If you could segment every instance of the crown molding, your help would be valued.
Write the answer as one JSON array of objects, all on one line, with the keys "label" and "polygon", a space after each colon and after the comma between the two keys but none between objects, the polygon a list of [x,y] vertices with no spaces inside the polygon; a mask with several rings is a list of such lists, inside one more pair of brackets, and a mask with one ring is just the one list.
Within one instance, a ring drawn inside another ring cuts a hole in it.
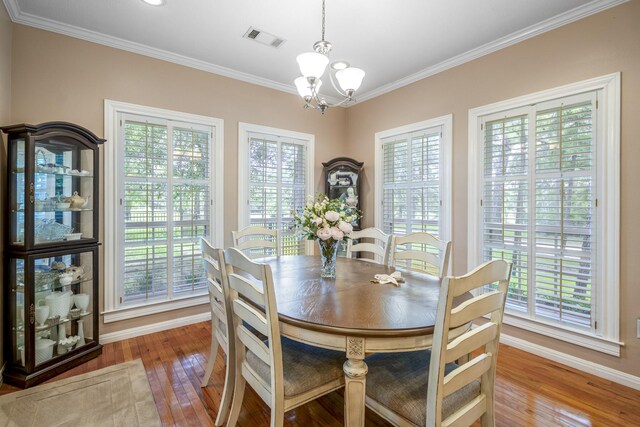
[{"label": "crown molding", "polygon": [[511,34],[441,62],[433,66],[365,93],[359,94],[356,103],[350,104],[347,108],[358,103],[371,99],[455,67],[536,36],[624,3],[630,0],[595,0],[591,2],[544,21]]},{"label": "crown molding", "polygon": [[[182,55],[74,26],[64,24],[23,12],[19,9],[18,0],[3,0],[10,18],[13,22],[61,34],[177,64],[257,85],[292,94],[298,95],[294,84],[285,84]],[[356,102],[340,106],[346,108],[387,93],[439,73],[562,26],[624,3],[630,0],[595,0],[589,3],[466,52],[410,75],[365,93],[358,94]],[[325,96],[326,100],[331,103],[339,102],[337,98]]]}]

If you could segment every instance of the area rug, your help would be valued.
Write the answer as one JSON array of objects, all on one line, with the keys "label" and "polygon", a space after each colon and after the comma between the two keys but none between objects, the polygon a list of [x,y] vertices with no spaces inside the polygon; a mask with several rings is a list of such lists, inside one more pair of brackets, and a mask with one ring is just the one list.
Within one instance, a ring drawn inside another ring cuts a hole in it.
[{"label": "area rug", "polygon": [[0,426],[14,427],[39,426],[161,426],[160,420],[142,361],[136,360],[24,390],[0,397]]}]

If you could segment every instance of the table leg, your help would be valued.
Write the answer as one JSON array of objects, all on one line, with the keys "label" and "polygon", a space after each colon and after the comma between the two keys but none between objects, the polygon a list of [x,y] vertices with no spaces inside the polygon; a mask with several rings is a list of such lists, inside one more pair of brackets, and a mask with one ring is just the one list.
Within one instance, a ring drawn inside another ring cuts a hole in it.
[{"label": "table leg", "polygon": [[366,375],[369,369],[363,359],[365,355],[364,348],[364,338],[359,338],[347,337],[347,360],[342,367],[345,374],[345,390],[344,394],[345,404],[344,414],[346,427],[364,426],[365,422],[365,417]]}]

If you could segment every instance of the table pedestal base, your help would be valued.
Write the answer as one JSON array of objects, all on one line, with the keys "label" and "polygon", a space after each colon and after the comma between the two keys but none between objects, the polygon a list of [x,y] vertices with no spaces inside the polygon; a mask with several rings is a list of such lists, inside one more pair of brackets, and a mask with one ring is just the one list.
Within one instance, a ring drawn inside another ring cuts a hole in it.
[{"label": "table pedestal base", "polygon": [[349,337],[347,340],[347,355],[348,359],[343,365],[343,370],[345,374],[345,389],[344,393],[345,407],[345,426],[349,427],[364,426],[365,420],[366,375],[368,371],[368,367],[364,361],[364,338],[353,338]]}]

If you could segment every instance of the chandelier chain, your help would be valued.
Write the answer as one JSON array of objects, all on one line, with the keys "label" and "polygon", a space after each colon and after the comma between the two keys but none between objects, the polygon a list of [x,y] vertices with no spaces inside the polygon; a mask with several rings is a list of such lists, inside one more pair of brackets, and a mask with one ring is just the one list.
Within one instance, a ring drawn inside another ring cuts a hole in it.
[{"label": "chandelier chain", "polygon": [[324,41],[325,39],[325,0],[323,0],[322,3],[322,35],[321,40]]}]

